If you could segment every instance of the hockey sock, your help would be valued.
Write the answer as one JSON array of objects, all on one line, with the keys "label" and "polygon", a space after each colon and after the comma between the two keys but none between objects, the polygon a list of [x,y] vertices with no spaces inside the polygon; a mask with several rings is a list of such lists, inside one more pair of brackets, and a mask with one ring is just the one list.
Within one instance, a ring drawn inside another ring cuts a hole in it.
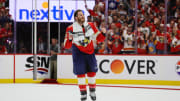
[{"label": "hockey sock", "polygon": [[89,88],[94,88],[95,90],[96,86],[96,78],[95,80],[96,73],[94,72],[88,72],[87,74],[88,78],[88,82]]},{"label": "hockey sock", "polygon": [[88,72],[87,74],[88,78],[88,82],[90,94],[91,99],[94,101],[96,100],[96,96],[95,92],[96,88],[96,78],[95,80],[96,73],[94,72]]},{"label": "hockey sock", "polygon": [[78,81],[78,85],[80,90],[81,96],[81,101],[85,101],[87,99],[87,95],[86,84],[85,74],[80,74],[82,75],[77,75]]},{"label": "hockey sock", "polygon": [[82,75],[77,75],[78,80],[78,84],[80,91],[82,91],[86,90],[86,83],[85,74],[80,74]]}]

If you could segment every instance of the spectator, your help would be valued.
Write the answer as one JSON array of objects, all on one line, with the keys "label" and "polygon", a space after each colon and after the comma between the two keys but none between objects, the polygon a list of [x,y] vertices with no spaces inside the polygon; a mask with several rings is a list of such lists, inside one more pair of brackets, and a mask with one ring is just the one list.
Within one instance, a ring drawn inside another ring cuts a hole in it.
[{"label": "spectator", "polygon": [[114,40],[112,44],[112,54],[121,54],[121,51],[123,48],[122,38],[118,35],[115,35],[114,38]]},{"label": "spectator", "polygon": [[135,38],[134,33],[132,29],[132,25],[129,25],[127,30],[124,30],[123,35],[124,43],[123,47],[124,45],[123,52],[126,54],[131,54],[135,52],[135,45],[134,47]]},{"label": "spectator", "polygon": [[148,5],[152,3],[152,0],[141,0],[143,6]]},{"label": "spectator", "polygon": [[116,23],[111,23],[110,29],[108,30],[107,34],[111,35],[110,36],[114,35],[117,28],[118,27],[114,24]]},{"label": "spectator", "polygon": [[148,54],[156,54],[156,46],[157,42],[156,37],[155,37],[151,34],[150,34],[148,39],[149,39],[147,42],[148,50]]},{"label": "spectator", "polygon": [[176,18],[180,17],[180,8],[177,8],[175,12],[174,17]]},{"label": "spectator", "polygon": [[47,53],[47,50],[46,45],[43,40],[42,37],[39,37],[37,46],[38,54],[43,54]]},{"label": "spectator", "polygon": [[174,54],[180,54],[180,30],[179,31],[178,29],[177,34],[172,40],[171,47],[171,53]]},{"label": "spectator", "polygon": [[50,67],[51,65],[50,70],[50,78],[53,79],[57,80],[57,58],[58,48],[57,39],[56,38],[52,38],[51,41],[50,54],[51,54],[50,61]]},{"label": "spectator", "polygon": [[147,40],[150,33],[150,31],[149,27],[147,27],[145,22],[143,22],[140,28],[140,31],[143,36],[144,36],[144,40]]},{"label": "spectator", "polygon": [[92,22],[93,21],[91,16],[87,16],[87,22]]},{"label": "spectator", "polygon": [[19,41],[21,42],[18,44],[20,44],[18,49],[19,51],[19,53],[27,53],[27,50],[23,41]]},{"label": "spectator", "polygon": [[129,4],[128,7],[129,5],[128,10],[128,15],[130,16],[134,16],[135,14],[135,0],[129,0]]},{"label": "spectator", "polygon": [[0,0],[0,8],[5,7],[5,0]]},{"label": "spectator", "polygon": [[86,3],[85,6],[86,9],[89,13],[92,18],[92,21],[96,23],[97,25],[98,26],[99,26],[102,18],[104,18],[104,16],[100,10],[100,9],[99,2],[97,5],[96,3],[93,9],[93,10],[88,8]]},{"label": "spectator", "polygon": [[117,7],[117,13],[119,13],[121,15],[127,15],[127,12],[124,4],[122,3],[124,2],[120,2],[120,3]]},{"label": "spectator", "polygon": [[104,54],[105,52],[105,42],[100,42],[102,43],[98,43],[96,49],[95,48],[96,53],[100,54]]},{"label": "spectator", "polygon": [[9,14],[9,10],[6,4],[7,2],[7,0],[0,0],[0,34],[1,46],[0,44],[1,48],[0,49],[1,53],[8,53],[13,52],[12,50],[13,46],[12,41],[13,41],[11,37],[12,37],[13,33],[12,35],[12,31],[11,28],[12,26],[10,18],[11,16]]},{"label": "spectator", "polygon": [[6,54],[7,52],[7,48],[5,47],[4,40],[1,39],[0,42],[0,54]]},{"label": "spectator", "polygon": [[[160,54],[164,53],[165,49],[164,45],[165,47],[166,45],[169,53],[169,48],[172,43],[171,40],[178,39],[177,34],[177,32],[180,28],[177,27],[180,25],[180,19],[179,8],[179,4],[179,0],[173,1],[168,1],[169,6],[168,4],[169,9],[172,9],[172,12],[169,12],[170,16],[174,16],[175,17],[169,17],[168,19],[167,26],[167,33],[165,33],[165,27],[164,29],[165,19],[165,2],[162,0],[138,0],[138,30],[139,32],[137,40],[138,50],[137,49],[138,54],[143,53],[156,54],[156,51],[159,55]],[[133,53],[135,50],[135,35],[133,29],[135,25],[135,0],[111,0],[109,1],[108,18],[108,23],[107,23],[109,27],[107,35],[108,43],[108,48],[110,51],[110,53],[113,53],[112,50],[116,46],[122,43],[123,43],[123,47],[122,51],[126,50],[127,49],[132,49]],[[118,37],[123,37],[119,39],[114,39],[114,35],[115,37],[119,29],[119,33],[123,32],[123,34]],[[99,16],[99,28],[104,25],[103,19]],[[97,7],[101,13],[102,14],[103,14],[100,9],[100,7]],[[98,1],[96,5],[100,5]],[[169,23],[169,18],[170,18],[170,22]],[[131,27],[128,26],[130,25]]]},{"label": "spectator", "polygon": [[9,23],[6,23],[4,29],[0,24],[0,38],[6,38],[12,36],[12,33],[11,28]]},{"label": "spectator", "polygon": [[138,47],[137,52],[139,54],[147,54],[146,46],[147,48],[146,44],[147,45],[146,43],[147,39],[146,41],[146,36],[143,31],[140,31],[140,34],[138,38],[137,43],[138,46],[136,47]]},{"label": "spectator", "polygon": [[121,24],[118,20],[118,16],[117,13],[112,16],[113,20],[113,24],[114,22],[117,28],[121,28]]},{"label": "spectator", "polygon": [[111,10],[116,10],[119,3],[120,2],[118,2],[114,0],[108,0],[108,9]]},{"label": "spectator", "polygon": [[[170,44],[171,39],[169,33],[165,33],[164,30],[164,24],[161,24],[160,26],[160,30],[156,32],[158,33],[156,34],[157,36],[157,43],[156,47],[157,51],[157,54],[164,54],[165,50],[165,48],[167,49],[168,48],[169,43]],[[167,38],[167,40],[165,43],[165,38]],[[166,46],[167,46],[166,48],[165,46]]]}]

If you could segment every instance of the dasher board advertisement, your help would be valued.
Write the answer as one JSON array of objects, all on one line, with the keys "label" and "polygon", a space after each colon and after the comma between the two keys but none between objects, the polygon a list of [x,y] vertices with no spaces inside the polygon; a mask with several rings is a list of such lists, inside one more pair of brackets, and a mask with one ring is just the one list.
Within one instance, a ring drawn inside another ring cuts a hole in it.
[{"label": "dasher board advertisement", "polygon": [[[34,56],[32,55],[16,55],[16,59],[15,57],[16,61],[15,65],[16,69],[15,71],[16,73],[16,79],[22,79],[20,78],[27,79],[31,79],[33,78],[34,66]],[[41,79],[45,78],[49,78],[49,60],[50,62],[49,56],[46,56],[41,55],[37,56],[37,78]]]},{"label": "dasher board advertisement", "polygon": [[13,66],[14,62],[14,56],[12,55],[0,55],[0,79],[13,79],[14,68],[14,64]]},{"label": "dasher board advertisement", "polygon": [[[133,56],[120,56],[100,55],[96,55],[96,57],[98,65],[98,70],[96,78],[99,79],[107,79],[134,80],[160,80],[179,81],[180,79],[180,57],[178,56]],[[59,55],[58,58],[58,73],[60,78],[64,78],[66,79],[71,78],[69,79],[75,78],[74,74],[73,73],[73,66],[72,55]]]}]

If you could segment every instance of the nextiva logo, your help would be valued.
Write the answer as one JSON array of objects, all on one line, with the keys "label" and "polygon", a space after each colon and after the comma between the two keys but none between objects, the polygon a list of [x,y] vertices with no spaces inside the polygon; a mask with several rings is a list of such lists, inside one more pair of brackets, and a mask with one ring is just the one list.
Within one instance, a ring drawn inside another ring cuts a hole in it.
[{"label": "nextiva logo", "polygon": [[[70,10],[70,8],[66,9],[67,8],[63,8],[65,7],[61,5],[58,7],[54,5],[52,6],[54,7],[50,8],[50,16],[52,17],[51,20],[53,17],[53,20],[62,20],[66,19],[68,20],[72,20],[73,16],[75,10],[73,9]],[[19,19],[22,20],[31,20],[31,19],[35,20],[35,10],[23,9],[19,9]],[[37,20],[48,20],[48,2],[43,2],[42,5],[42,9],[38,9],[37,12]]]},{"label": "nextiva logo", "polygon": [[[49,57],[39,57],[38,55],[37,60],[37,72],[41,74],[47,74],[48,73],[49,65]],[[26,65],[25,63],[25,66],[26,70],[24,71],[33,71],[34,69],[33,70],[34,64],[34,57],[32,56],[30,57],[29,57],[26,59],[27,63]]]},{"label": "nextiva logo", "polygon": [[176,71],[179,76],[180,74],[180,62],[179,60],[176,64]]},{"label": "nextiva logo", "polygon": [[[105,59],[101,61],[99,65],[100,71],[105,74],[109,74],[110,72],[110,71],[115,74],[119,74],[123,72],[126,69],[129,74],[132,74],[134,72],[137,74],[146,75],[144,74],[148,75],[146,74],[151,74],[155,75],[156,74],[155,70],[156,64],[154,60],[130,60],[132,61],[128,60],[113,60],[111,63],[109,59]],[[110,68],[108,69],[103,66],[104,63],[105,65],[105,62],[107,67],[107,64],[110,64]]]}]

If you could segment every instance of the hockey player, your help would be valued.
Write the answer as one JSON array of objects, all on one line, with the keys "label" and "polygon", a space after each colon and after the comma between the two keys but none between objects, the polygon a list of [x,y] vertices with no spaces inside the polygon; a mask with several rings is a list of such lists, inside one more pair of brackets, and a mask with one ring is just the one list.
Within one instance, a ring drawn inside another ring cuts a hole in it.
[{"label": "hockey player", "polygon": [[98,70],[97,66],[97,62],[95,56],[93,43],[94,39],[99,42],[103,42],[105,39],[106,28],[101,28],[102,32],[100,32],[92,22],[85,22],[85,18],[83,13],[82,10],[76,10],[74,14],[74,18],[75,22],[66,29],[66,32],[64,44],[66,49],[68,49],[72,47],[73,68],[73,71],[76,76],[77,74],[78,84],[78,85],[80,89],[81,97],[81,101],[86,101],[87,98],[86,81],[85,77],[87,76],[88,78],[88,82],[90,94],[91,99],[94,101],[96,101],[96,96],[95,92],[96,88],[96,83],[95,79],[96,73]]}]

